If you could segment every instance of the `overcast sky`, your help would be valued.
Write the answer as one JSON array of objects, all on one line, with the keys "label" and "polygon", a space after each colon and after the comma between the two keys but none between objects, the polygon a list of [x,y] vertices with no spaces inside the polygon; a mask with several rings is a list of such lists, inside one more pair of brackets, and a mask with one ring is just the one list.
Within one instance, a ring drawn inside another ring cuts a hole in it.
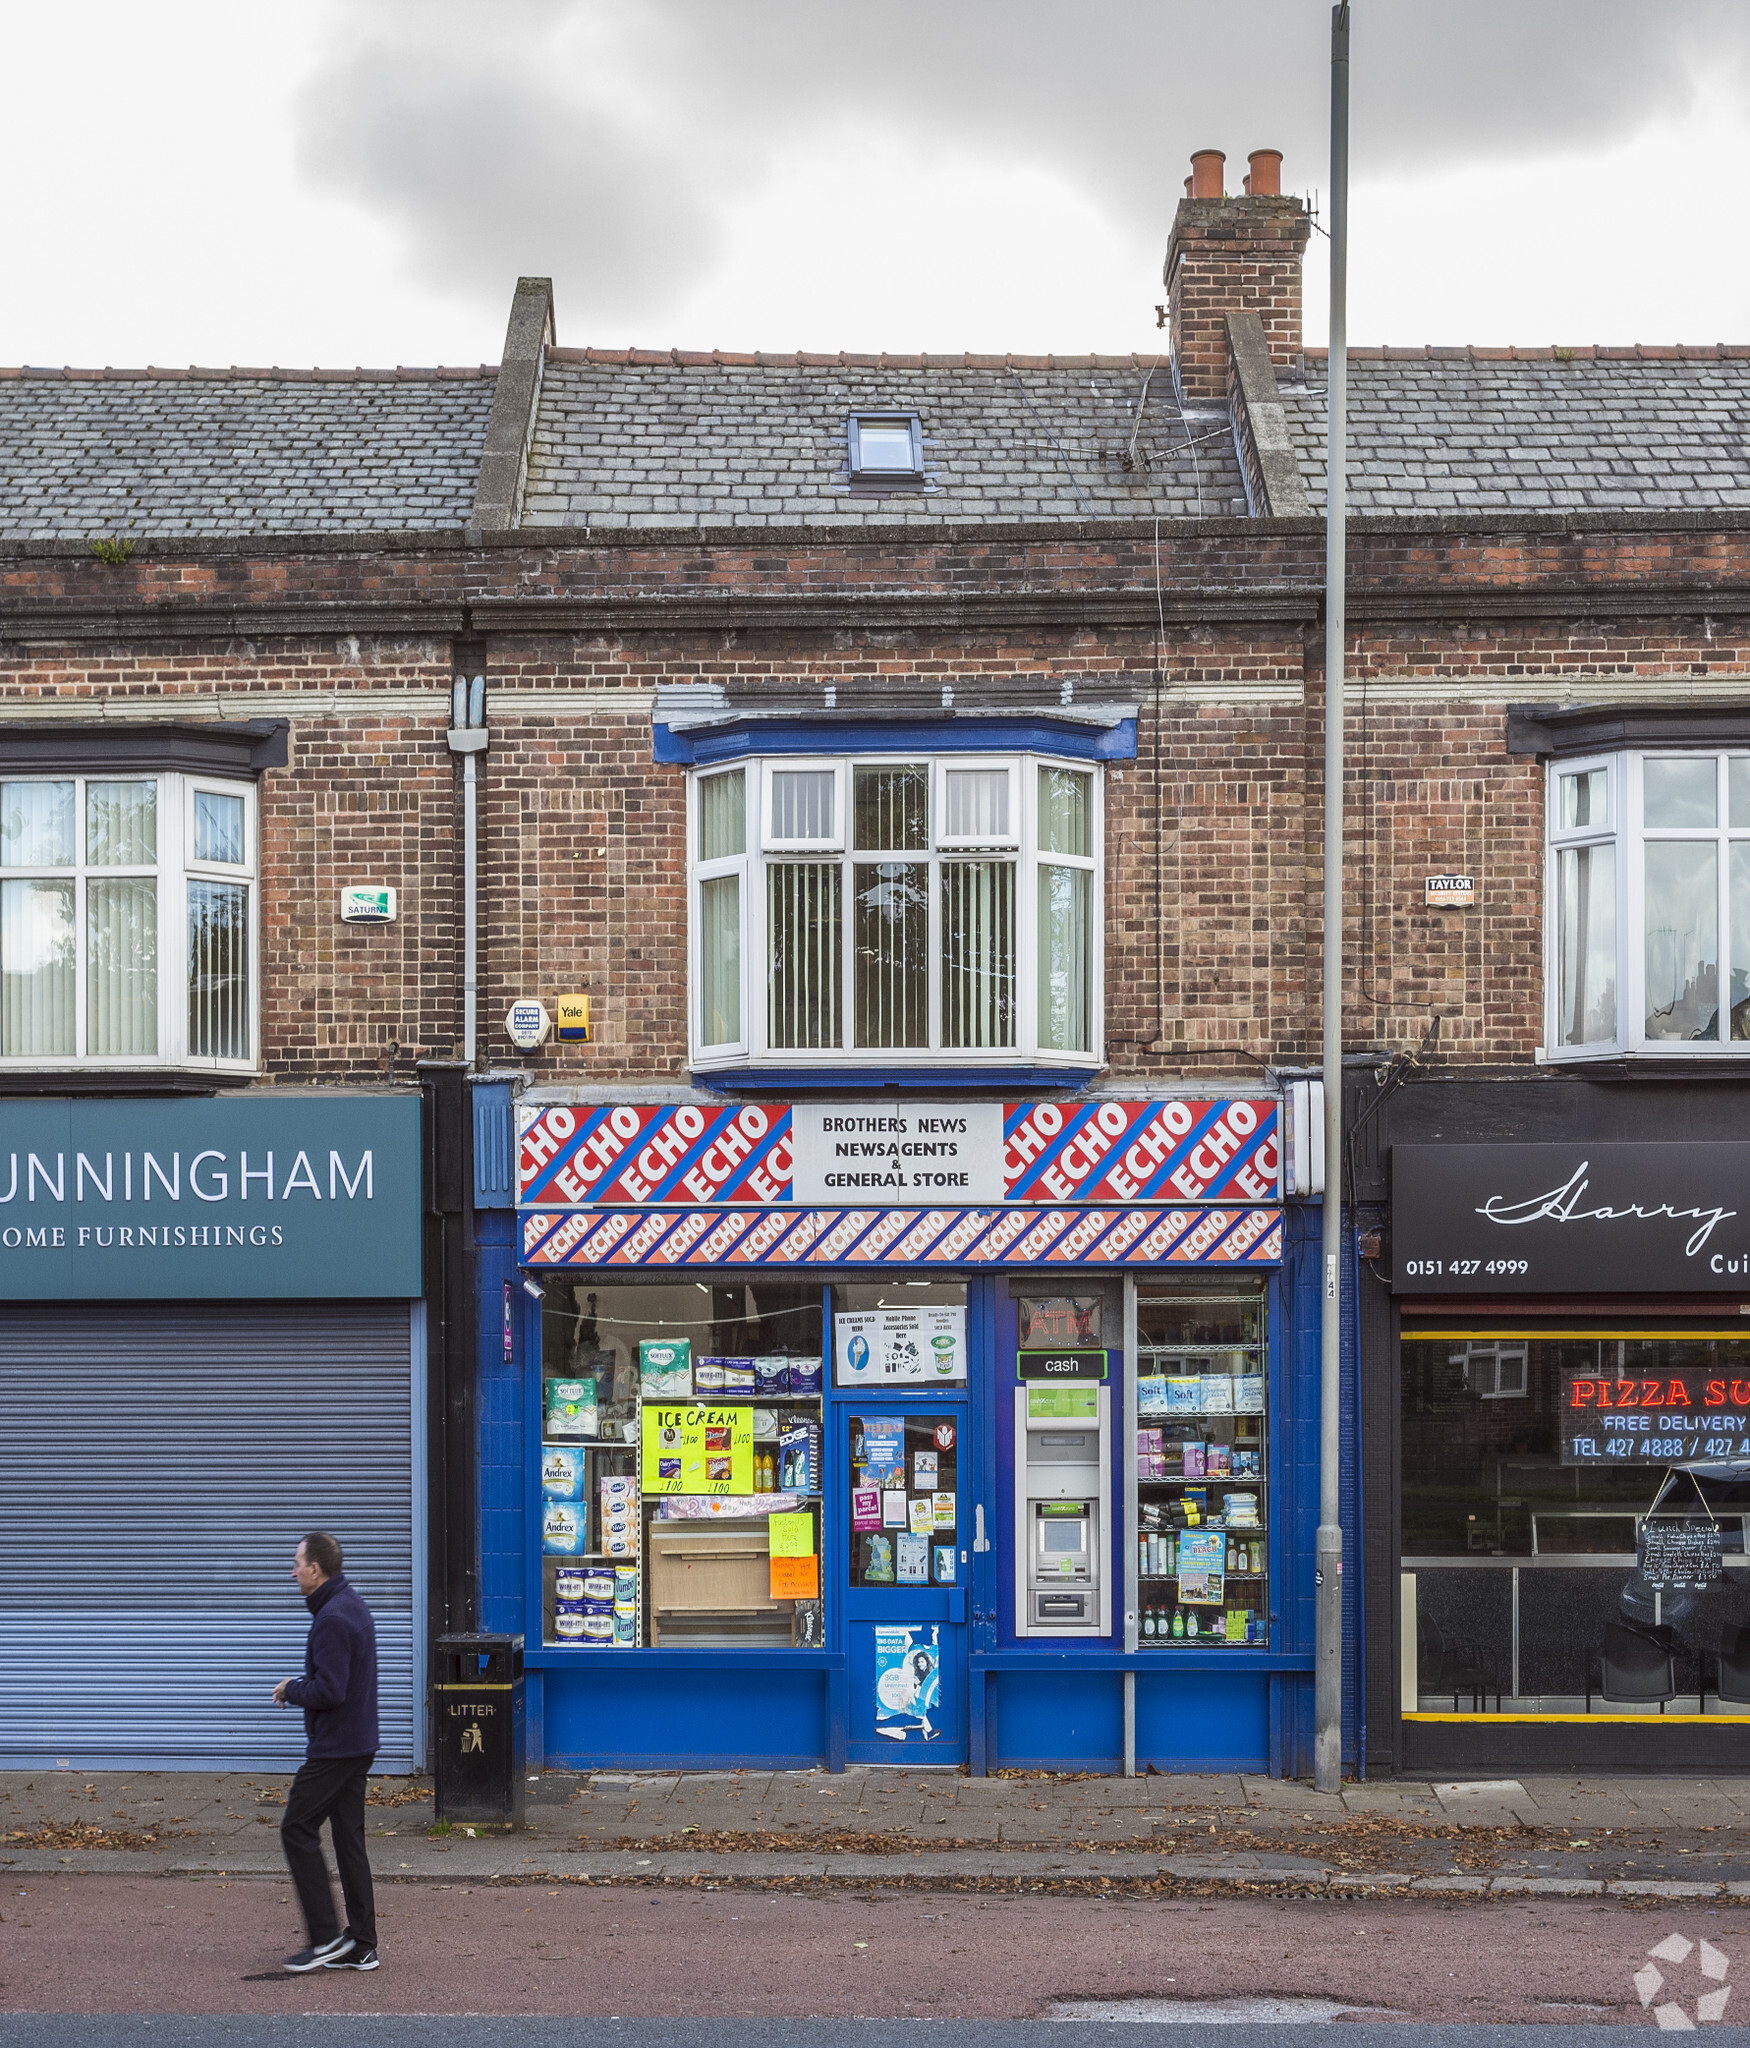
[{"label": "overcast sky", "polygon": [[[1249,148],[1282,148],[1285,188],[1308,194],[1328,186],[1329,6],[1322,0],[318,0],[87,0],[51,8],[9,0],[0,172],[8,196],[0,361],[41,365],[463,363],[497,359],[518,272],[552,274],[562,343],[828,350],[1156,351],[1161,256],[1192,148],[1223,147],[1236,192]],[[1355,0],[1351,339],[1359,343],[1750,340],[1750,274],[1741,222],[1750,124],[1750,8],[1733,0]],[[1307,340],[1325,334],[1326,243],[1315,237],[1307,263]]]}]

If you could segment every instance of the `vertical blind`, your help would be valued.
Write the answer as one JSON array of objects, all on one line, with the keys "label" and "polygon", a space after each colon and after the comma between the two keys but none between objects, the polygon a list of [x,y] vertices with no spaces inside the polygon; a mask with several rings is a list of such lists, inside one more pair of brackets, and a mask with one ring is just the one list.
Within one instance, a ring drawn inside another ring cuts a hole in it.
[{"label": "vertical blind", "polygon": [[1015,1043],[1015,866],[1011,861],[948,861],[942,867],[942,1042],[955,1049],[1005,1047]]},{"label": "vertical blind", "polygon": [[769,1038],[772,1046],[787,1049],[830,1049],[842,1044],[840,1019],[841,983],[841,870],[836,861],[773,864],[768,870]]},{"label": "vertical blind", "polygon": [[191,880],[188,884],[188,1039],[192,1057],[247,1058],[249,1045],[248,894],[245,885]]}]

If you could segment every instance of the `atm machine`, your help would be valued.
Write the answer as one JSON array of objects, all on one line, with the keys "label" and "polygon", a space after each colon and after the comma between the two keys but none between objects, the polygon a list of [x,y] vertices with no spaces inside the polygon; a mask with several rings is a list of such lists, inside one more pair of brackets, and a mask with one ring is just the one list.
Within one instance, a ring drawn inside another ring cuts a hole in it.
[{"label": "atm machine", "polygon": [[1015,1611],[1018,1636],[1082,1638],[1111,1635],[1112,1591],[1108,1554],[1111,1547],[1111,1499],[1110,1388],[1101,1382],[1033,1378],[1015,1388]]}]

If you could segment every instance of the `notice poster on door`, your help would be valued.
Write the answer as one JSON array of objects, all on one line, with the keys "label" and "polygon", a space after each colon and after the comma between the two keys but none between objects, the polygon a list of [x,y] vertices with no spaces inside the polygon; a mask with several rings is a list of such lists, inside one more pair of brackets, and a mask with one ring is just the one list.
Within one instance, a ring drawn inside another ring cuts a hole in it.
[{"label": "notice poster on door", "polygon": [[753,1436],[751,1407],[647,1404],[642,1410],[641,1483],[645,1495],[751,1495],[753,1491]]},{"label": "notice poster on door", "polygon": [[878,1626],[874,1627],[876,1733],[897,1742],[936,1740],[941,1731],[941,1666],[939,1629],[936,1625]]},{"label": "notice poster on door", "polygon": [[911,1383],[950,1384],[966,1381],[966,1307],[962,1304],[841,1313],[834,1316],[835,1384],[840,1387]]}]

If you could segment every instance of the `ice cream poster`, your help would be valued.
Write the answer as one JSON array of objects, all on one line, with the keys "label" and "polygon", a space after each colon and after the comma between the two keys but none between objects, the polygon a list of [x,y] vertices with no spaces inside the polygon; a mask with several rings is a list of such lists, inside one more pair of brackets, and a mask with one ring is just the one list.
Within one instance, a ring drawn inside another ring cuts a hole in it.
[{"label": "ice cream poster", "polygon": [[752,1495],[753,1486],[752,1407],[645,1404],[642,1410],[641,1490],[650,1495]]},{"label": "ice cream poster", "polygon": [[937,1625],[879,1626],[874,1628],[876,1733],[897,1742],[935,1740],[942,1734],[940,1642]]},{"label": "ice cream poster", "polygon": [[940,1306],[841,1313],[834,1315],[835,1382],[839,1387],[923,1382],[950,1384],[966,1381],[966,1306]]}]

